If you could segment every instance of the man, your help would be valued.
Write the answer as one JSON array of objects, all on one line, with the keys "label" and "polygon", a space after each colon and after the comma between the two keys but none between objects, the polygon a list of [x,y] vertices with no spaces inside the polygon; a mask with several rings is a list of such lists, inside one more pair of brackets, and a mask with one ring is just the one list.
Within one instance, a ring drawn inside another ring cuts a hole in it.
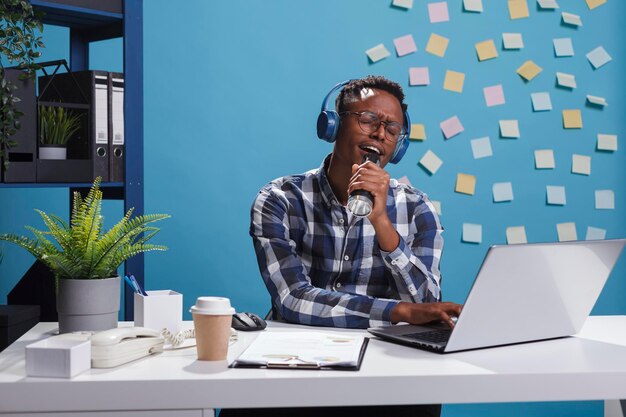
[{"label": "man", "polygon": [[[274,180],[261,190],[252,207],[250,233],[253,239],[260,270],[271,297],[274,311],[287,321],[301,324],[355,328],[366,328],[400,322],[420,324],[440,319],[453,327],[452,317],[460,315],[461,305],[440,302],[440,282],[439,263],[443,242],[441,235],[442,229],[432,203],[420,191],[391,179],[384,167],[396,154],[402,140],[407,140],[404,95],[399,85],[382,77],[370,76],[363,79],[349,81],[338,95],[335,106],[340,121],[333,150],[319,169]],[[248,415],[399,416],[439,416],[440,405],[422,406],[362,407],[274,410],[268,410],[263,415],[256,409]],[[354,216],[345,207],[353,190],[366,190],[373,196],[373,209],[367,218]],[[370,152],[378,153],[380,166],[370,161],[362,163],[363,156]]]}]

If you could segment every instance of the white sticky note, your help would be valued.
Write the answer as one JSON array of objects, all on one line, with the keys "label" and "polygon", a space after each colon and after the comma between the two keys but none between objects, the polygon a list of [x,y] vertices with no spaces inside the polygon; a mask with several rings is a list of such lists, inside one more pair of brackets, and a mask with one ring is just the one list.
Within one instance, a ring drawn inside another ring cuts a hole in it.
[{"label": "white sticky note", "polygon": [[419,164],[432,174],[436,173],[443,163],[443,162],[435,153],[430,150],[428,150],[420,160]]},{"label": "white sticky note", "polygon": [[564,23],[575,26],[582,26],[582,21],[580,17],[580,16],[574,14],[563,12],[562,13],[562,19]]},{"label": "white sticky note", "polygon": [[502,36],[504,49],[521,49],[524,47],[522,35],[521,33],[503,33]]},{"label": "white sticky note", "polygon": [[531,98],[534,111],[538,112],[539,111],[548,111],[552,110],[552,105],[550,95],[548,92],[538,92],[536,93],[531,93]]},{"label": "white sticky note", "polygon": [[597,149],[605,151],[618,151],[618,139],[617,135],[609,134],[597,134]]},{"label": "white sticky note", "polygon": [[393,6],[399,7],[407,9],[411,9],[413,6],[413,0],[393,0],[392,3]]},{"label": "white sticky note", "polygon": [[441,203],[440,201],[432,200],[431,201],[431,202],[433,205],[437,214],[440,216],[442,215]]},{"label": "white sticky note", "polygon": [[576,224],[573,222],[568,222],[566,223],[558,223],[557,226],[558,240],[562,242],[565,241],[574,241],[578,240],[576,230]]},{"label": "white sticky note", "polygon": [[520,133],[519,129],[518,120],[499,120],[500,136],[504,138],[520,138]]},{"label": "white sticky note", "polygon": [[566,205],[566,192],[564,186],[546,186],[547,194],[547,204],[552,205]]},{"label": "white sticky note", "polygon": [[538,3],[540,8],[545,9],[558,9],[559,5],[557,4],[556,0],[537,0],[537,4]]},{"label": "white sticky note", "polygon": [[614,190],[595,190],[595,209],[614,209],[615,207],[614,194]]},{"label": "white sticky note", "polygon": [[583,155],[573,154],[572,159],[572,173],[584,175],[591,175],[591,157]]},{"label": "white sticky note", "polygon": [[470,243],[482,243],[482,225],[478,224],[464,223],[463,226],[463,232],[462,241]]},{"label": "white sticky note", "polygon": [[374,47],[367,50],[366,53],[372,62],[376,62],[381,60],[390,56],[390,53],[383,44],[379,44]]},{"label": "white sticky note", "polygon": [[553,43],[554,47],[555,55],[559,57],[570,56],[574,56],[574,51],[572,42],[572,38],[557,38],[553,39]]},{"label": "white sticky note", "polygon": [[407,176],[403,176],[397,180],[399,181],[397,182],[404,184],[411,186],[413,186],[412,185],[408,177]]},{"label": "white sticky note", "polygon": [[527,243],[527,239],[526,235],[525,226],[514,226],[512,227],[507,227],[506,230],[507,244],[523,244]]},{"label": "white sticky note", "polygon": [[471,146],[473,154],[474,159],[478,159],[491,156],[493,155],[489,137],[484,137],[471,140]]},{"label": "white sticky note", "polygon": [[604,240],[606,237],[606,230],[604,229],[588,226],[587,228],[585,240]]},{"label": "white sticky note", "polygon": [[535,165],[536,169],[555,169],[555,162],[553,150],[549,149],[544,149],[542,150],[535,150],[534,154],[535,156]]},{"label": "white sticky note", "polygon": [[463,0],[463,2],[464,10],[468,12],[483,12],[483,7],[482,0]]},{"label": "white sticky note", "polygon": [[598,47],[586,54],[586,57],[593,66],[595,70],[601,67],[612,60],[612,58],[602,46],[598,46]]},{"label": "white sticky note", "polygon": [[587,95],[586,98],[589,103],[598,106],[604,107],[608,105],[608,104],[605,98],[591,95]]},{"label": "white sticky note", "polygon": [[572,89],[576,88],[576,83],[575,76],[571,74],[562,73],[560,72],[556,72],[557,80],[558,85],[564,87]]},{"label": "white sticky note", "polygon": [[512,182],[502,182],[500,183],[494,183],[492,187],[493,199],[494,202],[500,202],[511,201],[514,199],[512,187]]}]

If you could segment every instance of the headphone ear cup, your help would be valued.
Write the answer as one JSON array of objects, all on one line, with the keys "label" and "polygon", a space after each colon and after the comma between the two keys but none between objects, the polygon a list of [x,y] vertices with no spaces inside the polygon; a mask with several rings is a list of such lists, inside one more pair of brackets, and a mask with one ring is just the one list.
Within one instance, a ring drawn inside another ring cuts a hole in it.
[{"label": "headphone ear cup", "polygon": [[339,128],[340,122],[340,118],[337,112],[333,110],[325,110],[320,113],[317,120],[317,132],[318,138],[326,141],[331,143],[335,141]]},{"label": "headphone ear cup", "polygon": [[406,135],[403,139],[398,142],[392,158],[389,163],[396,164],[402,159],[408,148],[409,144],[409,142]]}]

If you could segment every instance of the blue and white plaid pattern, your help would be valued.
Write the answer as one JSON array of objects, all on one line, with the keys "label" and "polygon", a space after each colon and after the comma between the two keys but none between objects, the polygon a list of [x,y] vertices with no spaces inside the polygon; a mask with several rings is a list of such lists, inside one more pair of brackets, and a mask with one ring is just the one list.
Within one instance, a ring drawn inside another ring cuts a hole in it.
[{"label": "blue and white plaid pattern", "polygon": [[359,219],[351,215],[336,199],[326,176],[324,167],[328,156],[321,167],[303,174],[279,178],[266,185],[259,193],[252,206],[250,233],[252,237],[260,270],[274,305],[286,321],[321,326],[360,328],[390,325],[390,312],[399,300],[416,303],[440,301],[440,278],[439,265],[443,246],[442,229],[433,205],[424,194],[410,186],[391,179],[387,201],[387,212],[400,237],[400,245],[392,252],[384,252],[379,248],[373,227],[367,218]]}]

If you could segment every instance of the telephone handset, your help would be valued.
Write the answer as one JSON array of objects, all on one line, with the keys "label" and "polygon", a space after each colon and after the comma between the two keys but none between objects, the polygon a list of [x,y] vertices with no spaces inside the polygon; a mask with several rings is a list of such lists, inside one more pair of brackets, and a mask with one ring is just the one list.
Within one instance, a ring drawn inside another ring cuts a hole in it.
[{"label": "telephone handset", "polygon": [[110,368],[156,353],[163,351],[164,339],[157,330],[141,327],[122,327],[99,332],[91,336],[92,354],[91,364],[93,368]]}]

